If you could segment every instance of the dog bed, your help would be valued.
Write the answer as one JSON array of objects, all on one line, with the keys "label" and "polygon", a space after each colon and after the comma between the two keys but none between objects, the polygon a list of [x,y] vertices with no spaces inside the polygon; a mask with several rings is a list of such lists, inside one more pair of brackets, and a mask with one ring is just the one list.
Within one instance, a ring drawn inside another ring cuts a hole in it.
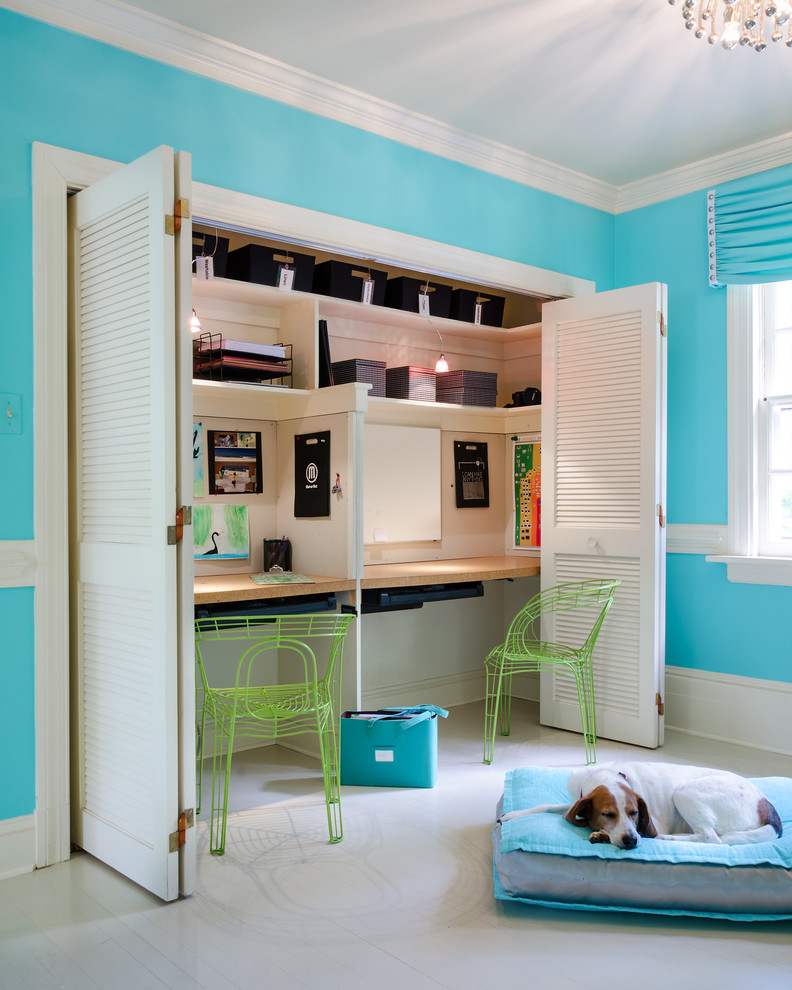
[{"label": "dog bed", "polygon": [[[742,845],[722,845],[643,838],[635,850],[623,850],[608,844],[589,842],[589,830],[572,825],[557,813],[538,813],[498,824],[493,827],[495,895],[498,899],[554,908],[694,915],[745,921],[792,920],[792,779],[781,777],[753,778],[780,815],[784,828],[783,836],[775,841]],[[566,770],[529,766],[508,772],[496,815],[540,805],[569,803]]]}]

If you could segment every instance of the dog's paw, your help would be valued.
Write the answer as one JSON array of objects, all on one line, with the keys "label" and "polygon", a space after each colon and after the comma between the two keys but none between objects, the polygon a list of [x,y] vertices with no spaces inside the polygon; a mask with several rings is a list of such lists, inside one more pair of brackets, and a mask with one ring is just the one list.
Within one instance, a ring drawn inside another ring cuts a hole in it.
[{"label": "dog's paw", "polygon": [[601,832],[592,832],[589,841],[592,843],[604,843],[609,844],[610,842],[609,836],[605,832],[599,831]]}]

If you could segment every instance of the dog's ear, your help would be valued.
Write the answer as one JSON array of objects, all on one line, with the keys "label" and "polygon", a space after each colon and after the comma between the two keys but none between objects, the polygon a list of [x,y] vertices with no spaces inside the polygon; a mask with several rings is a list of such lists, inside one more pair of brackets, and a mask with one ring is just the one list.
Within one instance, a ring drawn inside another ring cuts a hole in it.
[{"label": "dog's ear", "polygon": [[647,805],[643,798],[638,796],[638,817],[636,825],[637,832],[643,837],[650,838],[656,837],[658,833],[650,814]]},{"label": "dog's ear", "polygon": [[590,827],[590,821],[593,803],[590,796],[583,796],[574,804],[564,816],[565,819],[574,825],[582,827]]}]

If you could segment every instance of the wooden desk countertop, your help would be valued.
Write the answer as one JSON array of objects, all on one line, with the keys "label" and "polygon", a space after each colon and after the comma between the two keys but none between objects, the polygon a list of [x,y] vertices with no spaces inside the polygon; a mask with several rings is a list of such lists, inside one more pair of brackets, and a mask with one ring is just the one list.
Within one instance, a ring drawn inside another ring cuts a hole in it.
[{"label": "wooden desk countertop", "polygon": [[353,590],[356,582],[351,579],[324,576],[304,575],[313,579],[311,583],[270,584],[260,585],[254,582],[248,573],[208,575],[199,576],[194,579],[194,604],[206,604],[230,601],[244,601],[278,597],[288,597],[312,594],[321,594],[338,591]]},{"label": "wooden desk countertop", "polygon": [[[540,562],[538,557],[496,556],[399,563],[365,565],[361,588],[402,587],[472,581],[482,581],[533,576],[540,574]],[[194,581],[194,604],[205,604],[229,601],[241,601],[355,590],[355,580],[328,576],[305,575],[313,579],[313,583],[303,583],[262,585],[256,584],[247,572],[196,577]]]},{"label": "wooden desk countertop", "polygon": [[539,557],[507,556],[492,556],[402,563],[372,564],[365,565],[361,588],[402,587],[429,584],[438,584],[468,581],[482,581],[532,576],[540,574]]}]

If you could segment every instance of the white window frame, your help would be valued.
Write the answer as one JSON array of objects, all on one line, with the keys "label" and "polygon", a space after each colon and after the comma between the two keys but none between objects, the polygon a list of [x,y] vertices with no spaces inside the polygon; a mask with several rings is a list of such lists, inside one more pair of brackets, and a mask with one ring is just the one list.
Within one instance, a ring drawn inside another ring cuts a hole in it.
[{"label": "white window frame", "polygon": [[759,554],[758,520],[760,502],[767,487],[757,478],[760,461],[760,413],[758,406],[761,378],[761,287],[749,285],[731,285],[727,287],[728,389],[728,502],[727,553],[706,556],[707,561],[727,564],[727,576],[731,582],[792,586],[792,557]]}]

